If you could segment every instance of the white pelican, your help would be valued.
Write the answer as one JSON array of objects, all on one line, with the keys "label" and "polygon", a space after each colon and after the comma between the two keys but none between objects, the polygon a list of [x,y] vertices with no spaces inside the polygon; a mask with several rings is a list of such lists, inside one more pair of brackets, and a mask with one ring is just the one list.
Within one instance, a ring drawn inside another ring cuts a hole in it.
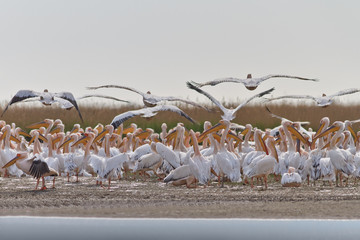
[{"label": "white pelican", "polygon": [[223,106],[220,102],[213,97],[213,96],[197,87],[191,83],[189,82],[187,82],[187,84],[188,88],[192,89],[204,95],[208,98],[216,105],[221,109],[224,114],[223,113],[222,119],[225,120],[230,121],[234,119],[237,111],[247,104],[248,103],[255,98],[261,97],[272,92],[275,88],[272,88],[270,89],[255,95],[248,99],[244,102],[239,105],[234,109],[228,109]]},{"label": "white pelican", "polygon": [[331,138],[330,143],[330,150],[328,150],[328,155],[333,166],[334,166],[336,174],[336,184],[338,187],[338,176],[340,176],[340,186],[342,186],[342,178],[343,174],[350,176],[355,170],[354,161],[353,163],[353,158],[349,157],[349,155],[344,153],[343,149],[340,149],[336,147],[338,138],[341,138],[340,142],[342,142],[344,137],[343,131],[344,131],[345,126],[343,122],[339,121],[335,121],[328,129],[321,133],[318,137],[321,137],[326,135],[332,132],[336,131],[335,135]]},{"label": "white pelican", "polygon": [[133,170],[135,172],[142,172],[143,174],[144,179],[145,177],[145,172],[147,171],[151,171],[160,179],[162,179],[162,175],[161,177],[157,172],[157,169],[162,165],[163,161],[163,159],[159,153],[157,153],[156,148],[156,144],[157,143],[153,142],[151,144],[151,148],[152,152],[141,156],[138,161],[137,161]]},{"label": "white pelican", "polygon": [[224,181],[225,175],[233,182],[242,182],[240,170],[240,162],[234,153],[228,151],[225,146],[225,141],[228,135],[230,127],[230,121],[222,119],[218,124],[207,130],[200,135],[198,139],[200,140],[209,134],[217,131],[224,128],[221,138],[220,143],[218,148],[216,144],[215,145],[214,158],[216,163],[219,170],[218,179],[220,185],[220,177],[222,177],[221,187],[225,186],[224,185]]},{"label": "white pelican", "polygon": [[35,156],[27,160],[28,156],[28,152],[23,152],[21,153],[16,154],[16,156],[5,165],[4,164],[3,168],[7,168],[14,164],[20,169],[27,174],[32,176],[37,179],[37,183],[35,189],[36,190],[37,188],[39,183],[39,179],[42,178],[42,185],[41,190],[45,190],[46,189],[44,177],[49,176],[58,176],[58,173],[53,169],[48,167],[47,163],[38,159],[36,159],[37,157]]},{"label": "white pelican", "polygon": [[160,105],[153,107],[149,107],[141,109],[129,111],[122,113],[118,115],[112,120],[111,125],[113,125],[115,129],[127,120],[133,117],[140,115],[145,118],[149,118],[154,116],[160,111],[169,111],[174,112],[184,117],[193,123],[194,123],[194,120],[184,112],[182,110],[175,106],[169,105]]},{"label": "white pelican", "polygon": [[143,102],[145,106],[149,107],[153,107],[157,105],[158,103],[166,101],[179,101],[198,107],[202,108],[208,111],[208,109],[201,105],[195,102],[183,99],[170,96],[162,97],[154,95],[149,91],[146,93],[144,93],[140,91],[130,87],[115,85],[102,85],[104,86],[93,87],[89,87],[86,89],[95,90],[93,89],[106,88],[119,88],[128,90],[137,93],[143,97]]},{"label": "white pelican", "polygon": [[283,174],[281,179],[281,183],[283,187],[299,187],[301,184],[302,180],[300,175],[296,172],[294,167],[289,167],[288,172]]},{"label": "white pelican", "polygon": [[270,150],[270,155],[261,155],[254,159],[246,169],[246,172],[244,168],[244,175],[245,175],[249,178],[251,178],[251,185],[252,189],[254,187],[253,182],[253,178],[256,177],[256,178],[263,177],[265,185],[265,189],[267,189],[267,179],[268,175],[274,171],[274,168],[277,161],[278,163],[278,158],[277,151],[275,147],[275,141],[273,137],[270,137],[267,141],[267,146]]},{"label": "white pelican", "polygon": [[317,106],[322,107],[326,107],[332,104],[333,102],[333,98],[336,97],[351,94],[355,93],[360,91],[360,89],[354,88],[349,89],[343,90],[331,95],[327,96],[326,94],[322,94],[322,96],[320,97],[315,97],[308,95],[288,95],[267,99],[267,101],[271,101],[275,100],[288,98],[297,99],[310,99],[316,102]]},{"label": "white pelican", "polygon": [[[11,100],[6,107],[1,116],[2,117],[9,106],[15,103],[31,98],[39,98],[35,100],[39,100],[42,103],[47,106],[51,105],[56,102],[58,102],[68,110],[73,107],[75,107],[83,123],[83,119],[79,109],[76,101],[72,93],[68,92],[51,93],[46,89],[42,92],[37,92],[30,90],[19,90]],[[70,102],[71,106],[69,104]]]},{"label": "white pelican", "polygon": [[[308,121],[297,121],[292,123],[299,125],[301,134],[302,133],[304,133],[310,137],[312,137],[310,133],[305,129],[301,126],[304,125],[308,125],[311,123]],[[293,122],[290,120],[275,114],[269,110],[268,106],[265,106],[266,110],[269,112],[272,117],[280,119],[282,121],[289,121]],[[277,136],[279,133],[279,128],[282,126],[278,126],[278,127],[273,128],[270,133],[271,136]]]},{"label": "white pelican", "polygon": [[221,78],[210,81],[203,83],[197,83],[192,81],[192,83],[196,85],[198,87],[202,87],[208,85],[214,86],[221,83],[225,82],[242,83],[249,90],[254,90],[258,87],[260,83],[271,78],[290,78],[302,80],[316,81],[320,81],[317,79],[312,79],[294,76],[285,75],[273,74],[268,75],[260,78],[252,78],[252,74],[248,74],[246,79],[241,79],[229,77],[230,78]]}]

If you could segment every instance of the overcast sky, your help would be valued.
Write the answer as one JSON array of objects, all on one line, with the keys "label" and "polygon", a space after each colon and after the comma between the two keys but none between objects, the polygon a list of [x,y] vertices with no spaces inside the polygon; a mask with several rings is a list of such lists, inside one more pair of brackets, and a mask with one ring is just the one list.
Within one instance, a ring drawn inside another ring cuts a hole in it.
[{"label": "overcast sky", "polygon": [[[222,77],[232,77],[243,78],[249,73],[256,77],[272,74],[287,74],[320,79],[320,83],[283,79],[274,79],[266,81],[255,91],[248,91],[242,84],[226,83],[213,87],[209,86],[203,88],[221,100],[233,101],[242,99],[275,86],[274,97],[286,94],[307,94],[319,96],[323,93],[331,94],[343,89],[359,87],[360,45],[360,1],[311,0],[298,1],[280,0],[276,1],[184,0],[145,0],[141,1],[131,0],[126,1],[94,0],[0,0],[0,102],[7,102],[19,89],[29,89],[42,92],[46,87],[50,92],[70,91],[77,97],[91,93],[105,94],[140,103],[142,99],[134,93],[119,89],[88,91],[85,87],[107,84],[118,84],[136,88],[145,92],[149,90],[154,94],[163,96],[170,95],[205,102],[209,101],[194,91],[187,88],[185,82],[191,80],[202,82]],[[360,94],[342,97],[342,101],[360,102]]]}]

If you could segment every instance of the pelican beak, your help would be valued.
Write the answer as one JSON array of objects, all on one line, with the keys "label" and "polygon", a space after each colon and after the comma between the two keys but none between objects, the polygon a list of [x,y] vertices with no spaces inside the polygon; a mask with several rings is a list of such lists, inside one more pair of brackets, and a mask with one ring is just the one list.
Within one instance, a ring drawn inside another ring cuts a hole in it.
[{"label": "pelican beak", "polygon": [[82,143],[86,143],[87,139],[89,138],[88,134],[86,134],[76,142],[72,144],[72,147],[76,146]]},{"label": "pelican beak", "polygon": [[20,159],[21,155],[21,154],[18,153],[15,157],[16,158],[14,158],[5,164],[2,168],[4,168],[4,169],[9,167],[16,163],[16,161]]},{"label": "pelican beak", "polygon": [[72,138],[70,138],[68,139],[62,143],[59,147],[59,148],[63,148],[61,147],[65,146],[74,141],[74,139]]},{"label": "pelican beak", "polygon": [[44,121],[40,121],[42,122],[35,123],[28,126],[25,128],[35,129],[39,129],[40,127],[44,127],[46,128],[50,125],[46,122]]},{"label": "pelican beak", "polygon": [[321,123],[318,130],[317,131],[314,136],[313,139],[317,139],[319,134],[321,134],[322,131],[325,125],[325,123]]},{"label": "pelican beak", "polygon": [[246,128],[240,133],[244,136],[248,133],[249,129],[247,128]]},{"label": "pelican beak", "polygon": [[146,131],[143,131],[136,135],[136,137],[137,137],[142,140],[148,138],[150,136],[150,132],[145,130]]},{"label": "pelican beak", "polygon": [[165,140],[166,138],[168,142],[172,140],[172,139],[176,139],[178,133],[177,130],[174,130],[168,134],[165,138]]},{"label": "pelican beak", "polygon": [[99,124],[93,129],[96,129],[98,133],[99,132],[103,132],[104,129],[103,125]]},{"label": "pelican beak", "polygon": [[218,141],[220,144],[221,136],[219,134],[215,133],[216,134],[213,134],[214,139]]},{"label": "pelican beak", "polygon": [[279,162],[278,155],[275,145],[276,144],[276,140],[277,141],[280,139],[274,140],[272,139],[270,142],[271,148],[272,148],[275,155],[275,158],[277,162]]},{"label": "pelican beak", "polygon": [[298,133],[298,130],[291,125],[292,126],[288,126],[288,130],[296,137],[302,142],[305,144],[307,144],[309,146],[311,145],[309,141],[305,138],[304,137],[299,131]]},{"label": "pelican beak", "polygon": [[60,141],[61,137],[56,137],[56,138],[52,140],[53,147],[54,149],[55,144]]},{"label": "pelican beak", "polygon": [[269,153],[266,145],[264,139],[260,136],[259,135],[260,144],[264,152],[268,155],[269,155]]},{"label": "pelican beak", "polygon": [[331,133],[339,130],[339,127],[337,127],[333,125],[331,126],[316,137],[313,139],[315,139],[326,136],[327,135]]},{"label": "pelican beak", "polygon": [[33,142],[35,138],[35,136],[33,136],[28,143],[28,146],[30,146]]},{"label": "pelican beak", "polygon": [[108,133],[109,133],[109,130],[107,129],[105,129],[97,135],[94,140],[94,142],[96,142],[101,139]]},{"label": "pelican beak", "polygon": [[242,142],[242,139],[241,139],[236,135],[233,133],[229,131],[228,136],[229,137],[234,139],[236,143],[237,142],[241,142],[240,141]]},{"label": "pelican beak", "polygon": [[226,127],[226,125],[224,123],[220,122],[219,123],[215,125],[201,134],[198,138],[198,142],[202,142],[207,135],[211,133],[216,132],[222,129],[225,129]]},{"label": "pelican beak", "polygon": [[31,135],[30,135],[26,132],[24,130],[20,129],[19,134],[24,136],[27,137],[31,138]]},{"label": "pelican beak", "polygon": [[62,129],[58,126],[57,126],[51,130],[50,133],[51,134],[59,133],[61,130]]},{"label": "pelican beak", "polygon": [[356,145],[357,139],[358,141],[357,135],[351,125],[350,126],[349,124],[348,129],[350,132],[354,140],[354,141]]},{"label": "pelican beak", "polygon": [[80,129],[74,126],[70,132],[70,134],[73,133],[77,133],[79,130]]},{"label": "pelican beak", "polygon": [[45,142],[48,142],[47,138],[40,133],[39,134],[39,139],[40,139]]},{"label": "pelican beak", "polygon": [[17,138],[15,136],[11,135],[10,138],[10,140],[17,142],[15,143],[20,143],[21,141]]},{"label": "pelican beak", "polygon": [[135,131],[135,127],[134,129],[131,125],[130,127],[126,128],[123,130],[123,134],[132,133]]}]

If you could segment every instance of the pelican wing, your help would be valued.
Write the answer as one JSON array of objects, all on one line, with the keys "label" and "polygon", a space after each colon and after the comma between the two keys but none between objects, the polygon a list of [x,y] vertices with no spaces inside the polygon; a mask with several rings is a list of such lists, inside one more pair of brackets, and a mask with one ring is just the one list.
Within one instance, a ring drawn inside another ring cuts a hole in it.
[{"label": "pelican wing", "polygon": [[[78,112],[80,118],[83,123],[83,119],[80,111],[76,101],[72,93],[68,92],[61,92],[59,93],[55,93],[54,97],[60,98],[69,102],[75,107]],[[61,100],[57,99],[58,102],[61,103]]]},{"label": "pelican wing", "polygon": [[198,107],[202,108],[208,111],[210,110],[205,107],[195,102],[188,100],[174,97],[170,96],[166,96],[168,97],[158,97],[156,98],[160,101],[180,101],[185,103],[188,104]]},{"label": "pelican wing", "polygon": [[329,96],[327,97],[332,98],[338,96],[346,95],[348,94],[352,94],[360,91],[360,89],[354,88],[349,89],[343,90]]},{"label": "pelican wing", "polygon": [[156,150],[165,161],[166,161],[175,169],[179,167],[180,167],[180,160],[176,153],[172,150],[163,144],[159,142],[157,143],[156,144]]},{"label": "pelican wing", "polygon": [[[195,123],[195,121],[189,116],[187,114],[177,107],[172,105],[159,105],[151,108],[153,112],[162,111],[169,111],[174,112],[189,120],[190,122]],[[149,107],[148,109],[150,109]]]},{"label": "pelican wing", "polygon": [[134,154],[131,154],[130,158],[135,161],[139,160],[140,157],[144,155],[148,154],[152,152],[151,147],[149,144],[146,144],[142,145],[137,148],[136,149],[133,153]]},{"label": "pelican wing", "polygon": [[288,99],[286,98],[293,99],[310,99],[316,101],[316,100],[313,96],[307,95],[286,95],[282,96],[273,98],[267,99],[267,101],[270,101],[282,99]]},{"label": "pelican wing", "polygon": [[316,81],[316,82],[320,81],[317,79],[313,79],[301,77],[288,75],[271,74],[260,78],[258,78],[258,81],[259,83],[269,79],[272,78],[289,78],[301,80]]},{"label": "pelican wing", "polygon": [[215,86],[215,85],[226,82],[240,83],[244,83],[245,80],[243,79],[241,79],[229,77],[227,78],[221,78],[206,82],[202,83],[198,83],[193,81],[191,81],[192,84],[200,88],[207,85]]},{"label": "pelican wing", "polygon": [[2,117],[9,106],[17,102],[19,102],[29,98],[32,98],[40,96],[40,93],[30,90],[19,90],[11,100],[6,107],[3,112],[1,116]]},{"label": "pelican wing", "polygon": [[[133,110],[135,111],[128,111],[120,114],[114,117],[114,118],[110,124],[114,126],[114,130],[115,129],[121,125],[122,123],[131,118],[138,115],[142,114],[142,112],[138,110]],[[141,108],[140,110],[142,110]]]},{"label": "pelican wing", "polygon": [[90,95],[85,95],[79,98],[78,99],[78,100],[81,99],[89,98],[94,97],[103,98],[122,102],[131,103],[128,101],[117,98],[105,95],[96,94],[92,94]]},{"label": "pelican wing", "polygon": [[38,179],[44,175],[45,174],[50,172],[50,170],[47,163],[43,161],[39,160],[34,160],[31,165],[30,170],[29,168],[30,176],[31,174],[34,178]]},{"label": "pelican wing", "polygon": [[101,85],[103,86],[93,87],[87,87],[87,89],[92,90],[98,89],[101,88],[119,88],[128,90],[139,94],[143,96],[144,97],[145,95],[146,94],[133,88],[124,86],[116,85]]},{"label": "pelican wing", "polygon": [[237,111],[244,106],[254,99],[257,98],[259,98],[267,94],[269,94],[276,89],[274,87],[270,89],[262,92],[251,97],[237,107],[234,111],[235,112]]},{"label": "pelican wing", "polygon": [[107,178],[111,172],[115,169],[119,169],[122,168],[124,162],[126,162],[130,159],[128,159],[128,155],[123,153],[121,153],[119,154],[107,159],[106,162],[106,166],[104,170],[104,177]]},{"label": "pelican wing", "polygon": [[187,177],[191,175],[191,170],[189,165],[184,165],[179,167],[175,169],[174,169],[164,178],[164,182],[167,183],[167,182],[179,180]]},{"label": "pelican wing", "polygon": [[187,82],[187,84],[188,88],[192,89],[204,95],[208,98],[224,112],[224,113],[228,111],[221,103],[208,93],[202,90],[191,83],[189,82]]}]

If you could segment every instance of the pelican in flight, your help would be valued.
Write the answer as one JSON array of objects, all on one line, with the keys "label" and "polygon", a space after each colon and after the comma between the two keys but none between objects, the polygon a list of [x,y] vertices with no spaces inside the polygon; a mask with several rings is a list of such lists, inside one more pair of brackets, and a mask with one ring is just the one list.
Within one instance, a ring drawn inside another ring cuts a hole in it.
[{"label": "pelican in flight", "polygon": [[49,106],[56,102],[59,102],[62,106],[62,107],[68,109],[66,110],[70,110],[74,106],[78,112],[79,116],[83,122],[83,119],[79,109],[76,101],[72,93],[68,92],[51,93],[46,89],[42,92],[37,92],[30,90],[19,90],[11,100],[6,107],[1,116],[2,117],[10,105],[24,100],[27,99],[39,100],[43,105]]},{"label": "pelican in flight", "polygon": [[229,77],[230,78],[221,78],[210,81],[203,83],[191,82],[195,85],[200,88],[207,85],[215,86],[215,85],[226,82],[241,83],[249,90],[254,90],[258,87],[260,83],[271,78],[289,78],[302,80],[315,81],[320,81],[317,79],[312,79],[294,76],[287,75],[271,74],[263,77],[257,78],[252,78],[252,74],[248,74],[246,79],[241,79]]},{"label": "pelican in flight", "polygon": [[320,97],[315,97],[308,95],[287,95],[269,99],[267,99],[267,101],[271,101],[275,100],[288,98],[295,99],[310,99],[316,102],[317,106],[322,107],[326,107],[332,104],[333,102],[333,98],[336,97],[344,95],[352,94],[360,91],[360,89],[354,88],[349,89],[343,90],[331,95],[327,96],[326,94],[322,94],[322,96]]},{"label": "pelican in flight", "polygon": [[235,115],[237,111],[248,103],[255,98],[261,97],[272,92],[275,88],[272,88],[270,89],[255,95],[251,97],[244,102],[239,105],[234,109],[228,109],[223,106],[220,102],[213,97],[213,96],[197,87],[191,83],[189,82],[187,82],[187,84],[188,88],[192,89],[204,95],[208,98],[216,105],[221,109],[224,114],[223,113],[222,119],[225,120],[229,121],[229,122],[235,118]]},{"label": "pelican in flight", "polygon": [[188,104],[205,109],[205,110],[209,111],[207,108],[195,102],[183,99],[170,96],[163,97],[154,95],[149,91],[146,93],[140,91],[130,87],[115,85],[101,85],[103,86],[93,87],[89,87],[86,89],[93,90],[101,88],[119,88],[128,90],[137,93],[143,97],[143,102],[146,107],[153,107],[157,105],[159,103],[165,101],[180,101],[185,103]]},{"label": "pelican in flight", "polygon": [[184,117],[193,123],[195,123],[195,121],[189,116],[187,114],[177,107],[172,105],[157,105],[159,106],[152,107],[148,107],[141,109],[137,110],[133,110],[122,113],[118,115],[112,120],[111,125],[113,125],[115,129],[127,120],[133,117],[140,115],[145,118],[149,118],[154,116],[160,111],[169,111],[174,112]]}]

